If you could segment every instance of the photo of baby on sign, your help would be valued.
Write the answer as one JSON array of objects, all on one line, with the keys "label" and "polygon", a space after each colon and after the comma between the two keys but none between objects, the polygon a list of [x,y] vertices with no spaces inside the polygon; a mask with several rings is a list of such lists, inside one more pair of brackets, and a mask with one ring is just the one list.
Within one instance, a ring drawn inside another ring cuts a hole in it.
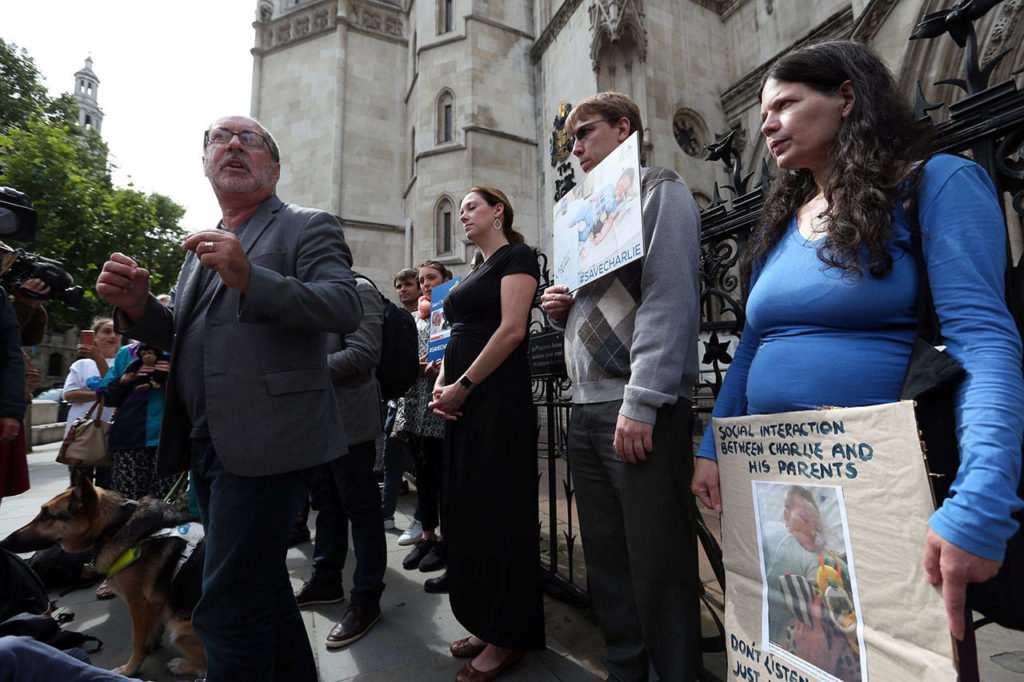
[{"label": "photo of baby on sign", "polygon": [[555,283],[566,285],[572,291],[592,280],[611,272],[643,255],[642,219],[639,198],[640,176],[637,137],[635,133],[588,173],[586,177],[555,204],[553,211],[555,262]]}]

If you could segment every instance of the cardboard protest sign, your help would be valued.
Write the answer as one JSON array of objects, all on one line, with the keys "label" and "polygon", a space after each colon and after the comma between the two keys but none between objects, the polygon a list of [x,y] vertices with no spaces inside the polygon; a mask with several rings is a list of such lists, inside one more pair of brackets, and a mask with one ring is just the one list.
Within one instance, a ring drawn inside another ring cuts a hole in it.
[{"label": "cardboard protest sign", "polygon": [[847,682],[914,679],[957,680],[942,593],[925,581],[922,565],[928,521],[934,507],[911,401],[888,404],[715,419],[713,425],[721,481],[723,550],[726,573],[726,614],[728,678],[760,682],[775,680],[840,680]]},{"label": "cardboard protest sign", "polygon": [[461,282],[458,277],[435,287],[431,291],[431,307],[428,343],[428,361],[433,361],[442,358],[450,336],[451,330],[450,322],[444,317],[443,304],[445,297]]},{"label": "cardboard protest sign", "polygon": [[571,292],[592,280],[605,275],[641,257],[644,252],[640,195],[640,171],[638,149],[638,136],[635,132],[587,174],[583,183],[578,184],[555,204],[553,211],[555,265],[554,278],[556,284],[565,284]]}]

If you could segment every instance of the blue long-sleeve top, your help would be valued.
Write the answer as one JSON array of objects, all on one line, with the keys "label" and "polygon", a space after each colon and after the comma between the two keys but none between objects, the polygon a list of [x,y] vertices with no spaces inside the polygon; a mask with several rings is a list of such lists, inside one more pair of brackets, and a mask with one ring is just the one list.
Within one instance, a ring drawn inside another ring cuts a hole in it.
[{"label": "blue long-sleeve top", "polygon": [[[928,523],[945,540],[984,558],[1000,560],[1017,525],[1010,515],[1022,505],[1016,494],[1021,464],[1021,441],[1024,430],[1024,382],[1021,371],[1021,340],[1005,304],[1004,273],[1006,265],[1004,219],[990,180],[979,165],[958,157],[940,154],[927,162],[917,196],[922,234],[922,248],[946,350],[966,368],[968,374],[953,396],[961,464],[948,498]],[[757,270],[746,307],[746,325],[712,414],[719,417],[810,409],[823,406],[858,406],[897,401],[917,329],[917,268],[910,245],[910,226],[900,203],[894,205],[893,238],[888,249],[894,259],[892,271],[885,277],[844,278],[838,268],[826,268],[816,255],[817,243],[802,238],[793,219],[786,233]],[[715,459],[714,439],[709,427],[697,455]]]},{"label": "blue long-sleeve top", "polygon": [[136,392],[134,383],[130,385],[120,384],[120,379],[128,365],[137,358],[138,342],[120,348],[102,382],[101,386],[106,398],[106,404],[119,408],[115,422],[108,436],[110,450],[137,448],[145,446],[154,447],[158,445],[161,429],[166,383],[159,388]]}]

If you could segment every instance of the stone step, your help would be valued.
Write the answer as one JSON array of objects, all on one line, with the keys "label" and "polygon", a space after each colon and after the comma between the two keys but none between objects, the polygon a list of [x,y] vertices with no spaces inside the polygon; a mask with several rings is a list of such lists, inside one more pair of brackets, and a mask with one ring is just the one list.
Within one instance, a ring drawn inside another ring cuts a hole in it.
[{"label": "stone step", "polygon": [[34,446],[52,443],[61,441],[64,436],[65,426],[66,422],[51,422],[53,423],[35,424],[31,427],[31,444]]}]

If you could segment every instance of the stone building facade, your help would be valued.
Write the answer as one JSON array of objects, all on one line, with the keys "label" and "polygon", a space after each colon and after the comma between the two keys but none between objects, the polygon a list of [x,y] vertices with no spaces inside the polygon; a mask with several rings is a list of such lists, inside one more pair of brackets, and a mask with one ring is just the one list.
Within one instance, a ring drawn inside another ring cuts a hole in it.
[{"label": "stone building facade", "polygon": [[[426,258],[439,258],[464,273],[473,248],[465,239],[456,212],[461,196],[475,183],[503,188],[515,206],[516,224],[529,243],[550,251],[551,208],[557,189],[583,177],[575,161],[554,143],[558,115],[581,98],[608,88],[628,93],[638,102],[645,123],[643,162],[678,170],[704,205],[710,201],[714,183],[729,184],[721,164],[705,163],[703,147],[736,126],[746,168],[756,168],[766,151],[759,134],[758,82],[770,61],[796,44],[831,37],[854,37],[875,46],[910,94],[919,78],[928,101],[949,101],[960,96],[956,88],[931,83],[958,74],[961,51],[950,39],[907,42],[922,14],[952,5],[952,0],[481,0],[257,0],[251,111],[277,135],[285,154],[279,194],[289,200],[331,211],[341,219],[358,268],[386,288],[392,272]],[[1010,49],[991,82],[1010,77],[1010,70],[1024,61],[1024,0],[1005,0],[976,24],[986,55]]]}]

